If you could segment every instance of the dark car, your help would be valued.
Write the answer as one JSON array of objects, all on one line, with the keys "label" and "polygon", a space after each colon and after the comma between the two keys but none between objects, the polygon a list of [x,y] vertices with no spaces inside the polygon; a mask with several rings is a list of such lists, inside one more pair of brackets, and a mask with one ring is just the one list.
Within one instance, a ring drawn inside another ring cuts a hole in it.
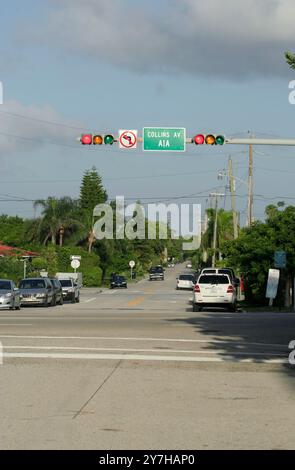
[{"label": "dark car", "polygon": [[149,272],[149,279],[150,281],[155,280],[164,280],[164,270],[162,266],[155,266],[157,267],[152,267]]},{"label": "dark car", "polygon": [[53,287],[54,291],[54,305],[59,304],[59,305],[63,305],[63,293],[61,284],[59,280],[54,278],[50,278],[50,281]]},{"label": "dark car", "polygon": [[111,289],[116,288],[127,288],[127,281],[125,277],[123,276],[117,275],[112,277],[110,283],[110,287]]}]

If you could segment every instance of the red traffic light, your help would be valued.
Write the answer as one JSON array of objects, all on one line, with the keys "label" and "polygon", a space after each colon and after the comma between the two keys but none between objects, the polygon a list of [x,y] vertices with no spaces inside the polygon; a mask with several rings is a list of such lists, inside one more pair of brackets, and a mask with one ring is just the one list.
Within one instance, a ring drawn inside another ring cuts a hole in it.
[{"label": "red traffic light", "polygon": [[92,134],[83,134],[80,139],[81,143],[84,145],[91,145],[92,143]]},{"label": "red traffic light", "polygon": [[204,135],[200,134],[199,134],[195,136],[194,139],[193,138],[195,144],[198,145],[203,145],[205,141],[205,139]]}]

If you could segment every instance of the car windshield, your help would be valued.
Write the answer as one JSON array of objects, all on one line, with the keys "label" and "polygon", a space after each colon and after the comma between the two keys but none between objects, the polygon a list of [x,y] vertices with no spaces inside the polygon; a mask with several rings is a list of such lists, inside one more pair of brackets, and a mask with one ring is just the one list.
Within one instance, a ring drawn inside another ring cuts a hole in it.
[{"label": "car windshield", "polygon": [[115,279],[116,282],[121,282],[125,281],[125,278],[122,276],[117,276]]},{"label": "car windshield", "polygon": [[230,276],[234,275],[233,274],[233,272],[229,269],[220,269],[217,271],[221,274],[228,274]]},{"label": "car windshield", "polygon": [[21,281],[20,286],[21,289],[44,289],[45,287],[45,281],[41,279],[27,279]]},{"label": "car windshield", "polygon": [[64,287],[72,287],[72,283],[71,280],[60,280],[60,282],[63,288]]},{"label": "car windshield", "polygon": [[224,275],[202,275],[199,280],[198,283],[201,284],[229,284],[229,281],[228,276]]},{"label": "car windshield", "polygon": [[11,288],[11,283],[8,281],[0,281],[0,290],[10,290]]},{"label": "car windshield", "polygon": [[163,272],[163,268],[161,267],[153,267],[152,269],[151,267],[150,273],[159,273],[157,272],[161,273]]},{"label": "car windshield", "polygon": [[179,280],[194,281],[194,276],[192,275],[180,275],[179,278]]}]

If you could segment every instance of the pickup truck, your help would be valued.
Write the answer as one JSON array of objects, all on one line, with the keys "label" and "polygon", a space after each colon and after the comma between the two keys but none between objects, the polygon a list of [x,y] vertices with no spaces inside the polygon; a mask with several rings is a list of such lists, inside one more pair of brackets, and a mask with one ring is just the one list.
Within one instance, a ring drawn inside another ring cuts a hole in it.
[{"label": "pickup truck", "polygon": [[80,300],[80,291],[78,286],[75,281],[71,278],[66,278],[68,279],[59,279],[60,283],[61,283],[63,296],[63,300],[69,300],[73,303],[79,302]]}]

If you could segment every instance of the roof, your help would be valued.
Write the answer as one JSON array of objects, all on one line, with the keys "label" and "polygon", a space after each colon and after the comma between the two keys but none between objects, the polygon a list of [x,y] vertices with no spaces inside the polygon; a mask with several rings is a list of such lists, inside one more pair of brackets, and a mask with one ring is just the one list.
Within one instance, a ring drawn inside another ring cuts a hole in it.
[{"label": "roof", "polygon": [[3,244],[0,241],[0,256],[30,256],[35,257],[40,255],[38,253],[22,249],[22,248],[8,246]]}]

